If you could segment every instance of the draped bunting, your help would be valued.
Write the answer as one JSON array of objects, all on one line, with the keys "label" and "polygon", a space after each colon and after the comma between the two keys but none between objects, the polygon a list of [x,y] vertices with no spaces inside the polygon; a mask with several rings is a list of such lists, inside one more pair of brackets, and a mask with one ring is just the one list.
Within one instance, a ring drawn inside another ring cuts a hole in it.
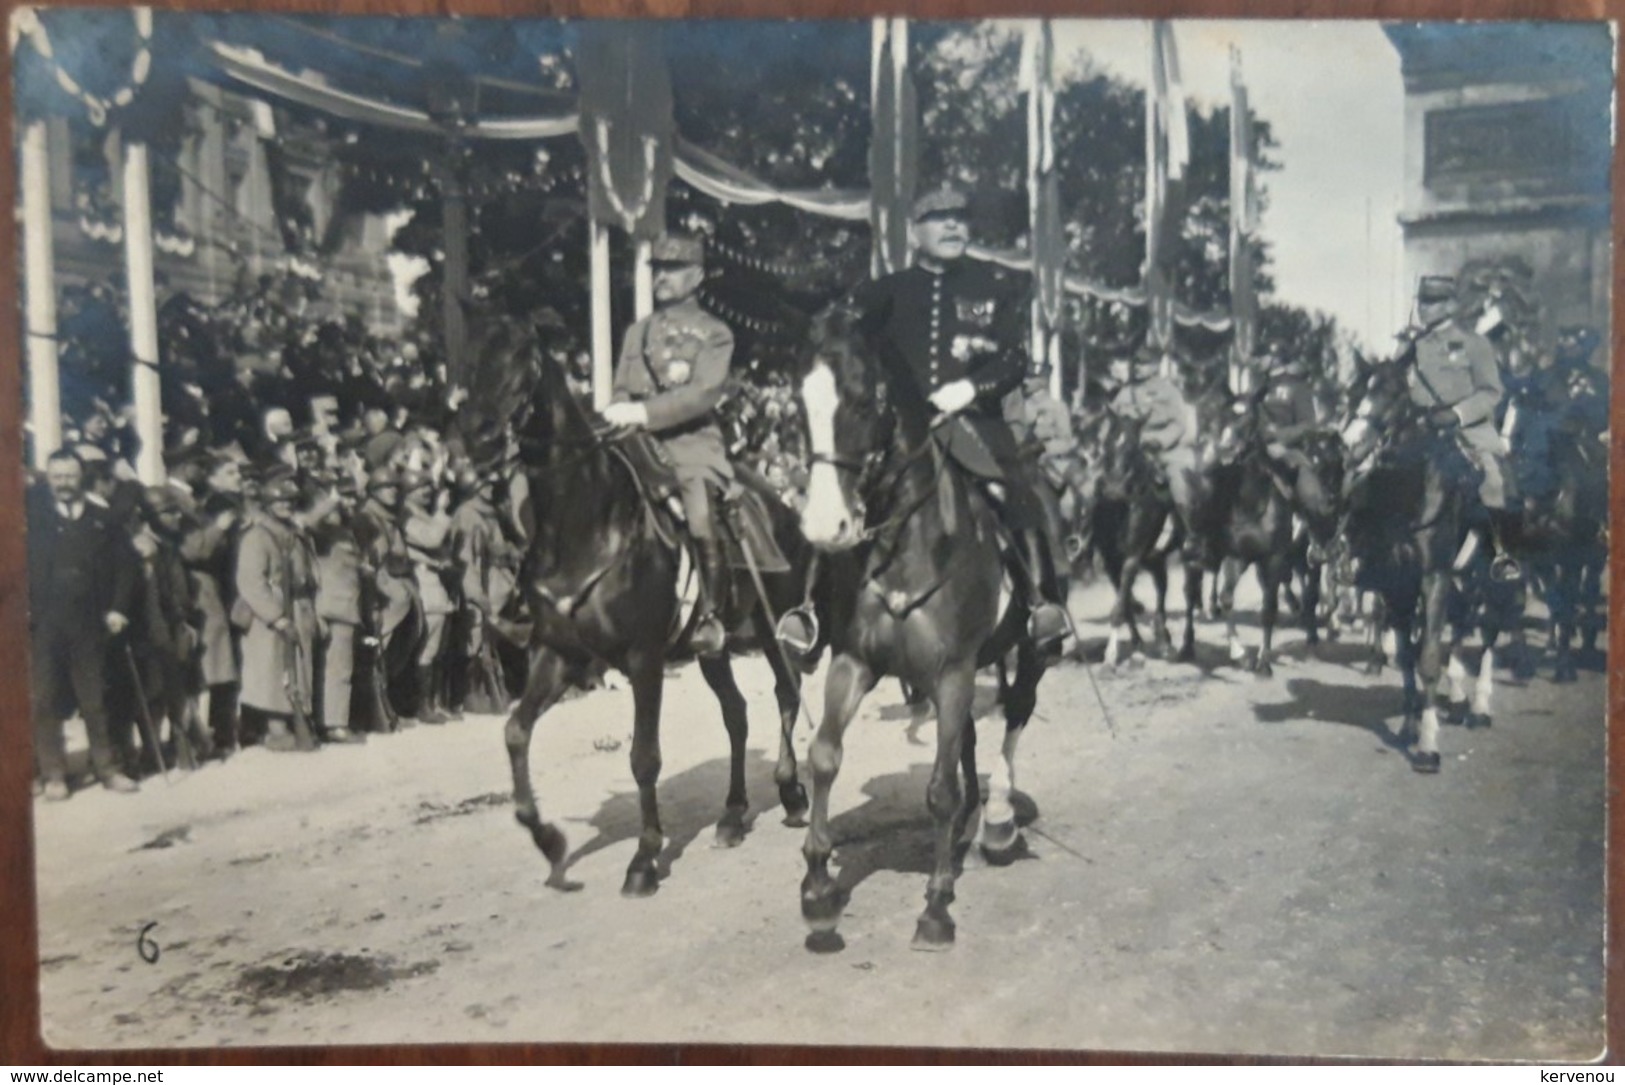
[{"label": "draped bunting", "polygon": [[[295,74],[267,60],[257,51],[213,41],[208,47],[218,67],[228,76],[254,89],[349,120],[428,134],[443,134],[444,128],[422,111],[332,87],[316,73]],[[535,140],[571,134],[578,129],[577,115],[553,117],[515,118],[475,121],[459,132],[466,136],[504,140]]]},{"label": "draped bunting", "polygon": [[[1143,287],[1114,288],[1068,275],[1062,277],[1062,287],[1065,293],[1138,308],[1147,304],[1147,295]],[[1228,331],[1232,325],[1231,317],[1223,314],[1198,313],[1174,302],[1172,309],[1172,321],[1180,326],[1199,327],[1215,332]],[[1031,273],[1032,259],[1025,253],[996,250],[973,244],[966,251],[974,258],[988,261],[1018,272]]]},{"label": "draped bunting", "polygon": [[722,202],[751,206],[777,202],[814,214],[851,221],[862,221],[870,217],[869,193],[852,190],[787,190],[774,188],[738,169],[724,160],[685,140],[677,139],[676,176],[695,189]]},{"label": "draped bunting", "polygon": [[1061,315],[1062,283],[1066,255],[1054,145],[1054,49],[1052,28],[1049,20],[1040,20],[1027,26],[1019,84],[1029,96],[1028,164],[1031,250],[1034,257],[1035,298],[1037,331],[1043,344],[1058,327]]},{"label": "draped bunting", "polygon": [[664,232],[666,190],[673,171],[674,118],[671,80],[664,49],[663,29],[658,23],[624,20],[583,23],[576,65],[580,84],[580,136],[588,157],[588,212],[595,223],[616,225],[640,240],[651,240]]}]

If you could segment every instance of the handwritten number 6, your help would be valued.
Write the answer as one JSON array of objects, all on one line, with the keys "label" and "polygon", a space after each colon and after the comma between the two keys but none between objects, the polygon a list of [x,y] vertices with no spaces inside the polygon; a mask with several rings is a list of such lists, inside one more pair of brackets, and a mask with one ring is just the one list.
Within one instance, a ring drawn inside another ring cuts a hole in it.
[{"label": "handwritten number 6", "polygon": [[139,932],[137,946],[141,958],[148,964],[156,964],[159,959],[161,951],[159,945],[148,936],[149,932],[158,925],[155,920],[143,926]]}]

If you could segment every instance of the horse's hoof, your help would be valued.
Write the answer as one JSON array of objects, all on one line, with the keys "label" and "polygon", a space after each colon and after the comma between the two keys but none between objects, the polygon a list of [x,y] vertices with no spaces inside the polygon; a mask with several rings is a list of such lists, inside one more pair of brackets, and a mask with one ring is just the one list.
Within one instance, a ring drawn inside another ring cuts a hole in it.
[{"label": "horse's hoof", "polygon": [[739,846],[745,840],[746,832],[743,815],[738,812],[728,811],[718,823],[715,830],[714,846],[718,848],[731,848]]},{"label": "horse's hoof", "polygon": [[1019,838],[1019,829],[1012,815],[1011,820],[996,824],[984,820],[981,833],[981,846],[984,854],[990,855],[1004,852],[1011,848]]},{"label": "horse's hoof", "polygon": [[1257,678],[1262,679],[1268,679],[1273,678],[1273,665],[1266,659],[1261,658],[1256,661],[1251,669]]},{"label": "horse's hoof", "polygon": [[805,947],[809,952],[820,955],[824,955],[838,953],[844,950],[846,945],[840,934],[833,930],[809,932],[804,943]]},{"label": "horse's hoof", "polygon": [[1009,829],[1016,835],[1001,847],[996,846],[984,837],[980,850],[983,858],[990,867],[1005,867],[1032,856],[1026,837],[1015,830],[1012,824]]},{"label": "horse's hoof", "polygon": [[1176,662],[1184,664],[1195,663],[1196,655],[1194,644],[1187,643],[1182,646],[1174,657]]},{"label": "horse's hoof", "polygon": [[1384,662],[1377,660],[1372,660],[1367,663],[1363,669],[1364,674],[1369,677],[1380,677],[1384,670]]},{"label": "horse's hoof", "polygon": [[1552,682],[1559,684],[1570,684],[1576,682],[1578,678],[1577,667],[1570,663],[1565,665],[1559,665],[1554,672]]},{"label": "horse's hoof", "polygon": [[652,864],[647,866],[635,866],[629,869],[621,890],[621,896],[631,898],[646,898],[654,895],[659,887],[659,877]]},{"label": "horse's hoof", "polygon": [[844,910],[847,894],[832,880],[826,879],[815,881],[809,877],[803,883],[801,894],[801,908],[804,921],[814,933],[830,934],[834,932]]},{"label": "horse's hoof", "polygon": [[945,914],[938,915],[926,914],[918,920],[916,931],[911,944],[912,949],[924,951],[941,951],[951,948],[954,943],[956,930],[954,922]]},{"label": "horse's hoof", "polygon": [[810,806],[805,788],[798,782],[787,786],[780,786],[780,799],[784,814],[783,824],[790,827],[807,827],[807,816]]},{"label": "horse's hoof", "polygon": [[1441,767],[1441,755],[1437,752],[1419,752],[1413,755],[1411,765],[1414,771],[1420,774],[1438,774]]},{"label": "horse's hoof", "polygon": [[1536,668],[1533,660],[1526,655],[1520,655],[1516,662],[1512,665],[1511,672],[1514,679],[1526,682],[1536,678]]},{"label": "horse's hoof", "polygon": [[1145,668],[1147,661],[1146,655],[1140,651],[1136,651],[1130,658],[1128,665],[1131,670],[1139,671]]},{"label": "horse's hoof", "polygon": [[1461,725],[1467,722],[1469,714],[1466,701],[1450,702],[1446,707],[1442,715],[1445,723],[1453,725]]},{"label": "horse's hoof", "polygon": [[1469,730],[1488,729],[1492,727],[1492,716],[1488,713],[1471,712],[1467,715],[1465,723]]}]

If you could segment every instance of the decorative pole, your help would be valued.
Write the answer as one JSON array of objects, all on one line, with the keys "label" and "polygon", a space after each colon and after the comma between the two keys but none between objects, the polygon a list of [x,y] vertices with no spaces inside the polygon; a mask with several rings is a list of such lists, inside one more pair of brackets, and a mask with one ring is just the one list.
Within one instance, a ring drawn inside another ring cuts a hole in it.
[{"label": "decorative pole", "polygon": [[30,122],[25,129],[21,155],[22,214],[24,238],[29,415],[33,467],[44,470],[47,458],[61,446],[61,416],[52,225],[47,124],[43,119]]},{"label": "decorative pole", "polygon": [[124,140],[123,199],[126,266],[129,295],[132,375],[131,382],[136,431],[140,446],[135,466],[138,477],[144,485],[159,485],[164,481],[163,438],[151,207],[150,202],[150,170],[148,148],[144,141]]}]

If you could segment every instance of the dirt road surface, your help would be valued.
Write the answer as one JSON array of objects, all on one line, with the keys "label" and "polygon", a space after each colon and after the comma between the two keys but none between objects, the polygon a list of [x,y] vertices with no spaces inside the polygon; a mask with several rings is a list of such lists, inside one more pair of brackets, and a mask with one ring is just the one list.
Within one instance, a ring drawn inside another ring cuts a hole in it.
[{"label": "dirt road surface", "polygon": [[[760,1042],[1077,1048],[1225,1053],[1583,1060],[1603,1051],[1604,675],[1502,686],[1491,729],[1445,728],[1441,776],[1417,776],[1389,737],[1400,709],[1396,674],[1366,678],[1349,643],[1306,660],[1298,631],[1286,630],[1273,680],[1229,667],[1218,625],[1202,627],[1201,667],[1155,662],[1113,676],[1073,662],[1048,674],[1018,762],[1018,785],[1038,803],[1028,860],[993,869],[972,854],[957,889],[958,944],[946,954],[909,951],[931,857],[925,794],[935,724],[912,724],[892,682],[878,688],[851,729],[834,803],[838,874],[852,889],[838,953],[810,953],[798,908],[802,831],[784,827],[771,778],[776,722],[766,664],[747,658],[736,667],[752,709],[750,837],[736,850],[710,847],[726,784],[726,735],[695,668],[677,668],[667,687],[661,790],[671,872],[653,899],[625,900],[617,892],[639,825],[629,764],[630,696],[622,684],[562,704],[538,728],[532,768],[545,813],[568,831],[580,893],[545,888],[546,864],[513,820],[501,719],[481,717],[305,755],[254,750],[130,797],[89,790],[62,804],[36,804],[45,1038],[56,1047],[476,1041]],[[1074,597],[1084,642],[1098,659],[1106,597],[1098,586]],[[979,723],[984,775],[1003,720],[984,710]],[[159,959],[147,964],[137,946],[143,930]],[[822,676],[808,687],[816,718]]]}]

